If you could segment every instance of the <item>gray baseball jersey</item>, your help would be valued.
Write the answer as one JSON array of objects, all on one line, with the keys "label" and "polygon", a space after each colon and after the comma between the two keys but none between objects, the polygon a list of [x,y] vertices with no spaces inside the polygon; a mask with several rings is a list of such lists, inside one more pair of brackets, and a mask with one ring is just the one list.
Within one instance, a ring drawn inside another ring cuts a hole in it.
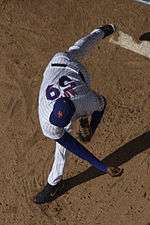
[{"label": "gray baseball jersey", "polygon": [[54,104],[57,99],[65,96],[70,98],[73,102],[75,106],[76,110],[71,122],[75,120],[84,115],[90,115],[97,110],[102,111],[105,104],[103,98],[99,96],[94,92],[90,88],[90,78],[88,73],[85,68],[81,63],[77,61],[81,57],[86,54],[90,47],[94,45],[96,42],[104,37],[104,32],[100,29],[95,29],[91,33],[77,41],[73,46],[71,46],[67,52],[61,52],[56,54],[51,60],[47,66],[44,73],[39,95],[39,103],[38,107],[39,117],[40,124],[44,135],[52,139],[58,139],[63,136],[65,129],[67,130],[69,126],[63,128],[57,127],[51,124],[49,120],[50,115],[53,109]]}]

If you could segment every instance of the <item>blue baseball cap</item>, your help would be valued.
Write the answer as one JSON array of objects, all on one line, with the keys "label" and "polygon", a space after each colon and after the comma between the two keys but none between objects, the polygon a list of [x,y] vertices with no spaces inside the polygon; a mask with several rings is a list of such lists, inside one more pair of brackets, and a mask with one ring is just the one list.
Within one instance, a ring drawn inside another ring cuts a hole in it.
[{"label": "blue baseball cap", "polygon": [[68,125],[71,119],[75,112],[75,107],[73,102],[67,97],[62,97],[58,99],[57,99],[54,105],[53,111],[51,112],[49,120],[50,122],[51,123],[56,126],[60,127],[64,127]]}]

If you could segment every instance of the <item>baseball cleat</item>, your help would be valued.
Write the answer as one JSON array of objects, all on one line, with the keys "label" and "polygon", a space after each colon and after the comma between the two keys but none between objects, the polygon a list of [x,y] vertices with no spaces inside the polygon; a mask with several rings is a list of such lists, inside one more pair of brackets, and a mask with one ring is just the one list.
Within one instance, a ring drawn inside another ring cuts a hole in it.
[{"label": "baseball cleat", "polygon": [[108,25],[104,25],[98,28],[101,29],[104,33],[104,37],[102,38],[104,38],[114,33],[116,30],[117,29],[115,25],[111,24],[106,24]]},{"label": "baseball cleat", "polygon": [[150,41],[150,32],[145,32],[147,33],[143,33],[139,38],[140,41]]},{"label": "baseball cleat", "polygon": [[114,177],[121,176],[123,172],[123,169],[118,167],[109,167],[107,171],[108,174],[112,177]]},{"label": "baseball cleat", "polygon": [[150,5],[150,0],[134,0],[140,3],[146,4]]},{"label": "baseball cleat", "polygon": [[37,204],[42,204],[47,203],[53,200],[59,192],[64,186],[64,185],[63,181],[61,181],[56,185],[54,186],[49,184],[49,183],[46,184],[43,190],[36,195],[33,199],[33,202]]}]

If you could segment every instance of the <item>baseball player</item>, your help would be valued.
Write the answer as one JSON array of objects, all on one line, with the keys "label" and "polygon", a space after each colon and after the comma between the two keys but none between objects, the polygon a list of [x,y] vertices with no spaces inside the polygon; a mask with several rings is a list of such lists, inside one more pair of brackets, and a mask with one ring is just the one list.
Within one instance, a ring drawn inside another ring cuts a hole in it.
[{"label": "baseball player", "polygon": [[[45,136],[56,141],[56,145],[54,161],[48,179],[47,183],[43,190],[36,195],[33,200],[35,203],[39,204],[51,201],[63,186],[64,183],[62,179],[66,159],[69,152],[73,153],[82,159],[88,161],[93,166],[99,170],[112,176],[118,176],[122,174],[122,169],[118,167],[110,167],[98,159],[90,152],[76,139],[70,134],[72,122],[78,119],[80,120],[80,140],[85,141],[90,141],[97,127],[100,122],[104,112],[106,104],[106,100],[102,95],[98,96],[90,87],[90,78],[88,73],[83,65],[78,60],[87,53],[89,49],[93,46],[100,40],[112,34],[115,30],[115,25],[110,24],[99,27],[90,33],[76,42],[65,52],[60,52],[54,55],[54,56],[49,63],[43,75],[43,80],[40,88],[39,97],[39,106],[38,104],[39,119],[42,131]],[[88,121],[88,117],[90,117],[90,122]]]}]

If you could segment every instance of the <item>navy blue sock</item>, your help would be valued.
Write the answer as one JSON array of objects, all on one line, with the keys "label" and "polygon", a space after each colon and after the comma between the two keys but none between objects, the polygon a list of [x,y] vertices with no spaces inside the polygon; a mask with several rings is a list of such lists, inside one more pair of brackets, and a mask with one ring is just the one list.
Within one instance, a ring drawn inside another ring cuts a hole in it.
[{"label": "navy blue sock", "polygon": [[100,123],[104,113],[104,109],[103,111],[94,111],[91,117],[90,127],[92,131],[92,136],[94,134],[99,124]]},{"label": "navy blue sock", "polygon": [[90,125],[92,133],[92,137],[93,136],[98,126],[101,121],[107,104],[106,98],[103,96],[102,95],[105,104],[104,107],[105,108],[101,111],[94,111],[91,116],[91,120]]}]

